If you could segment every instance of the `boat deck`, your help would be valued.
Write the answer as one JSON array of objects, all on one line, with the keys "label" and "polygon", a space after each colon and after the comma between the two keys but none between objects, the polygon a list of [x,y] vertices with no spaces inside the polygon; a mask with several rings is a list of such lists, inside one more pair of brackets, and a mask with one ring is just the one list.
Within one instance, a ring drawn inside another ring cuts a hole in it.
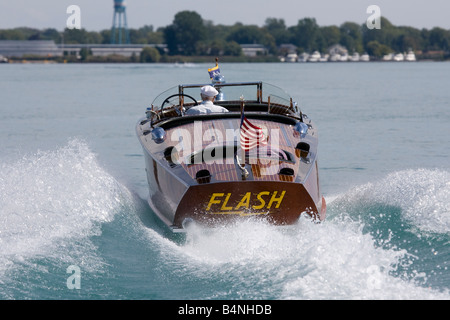
[{"label": "boat deck", "polygon": [[[164,144],[155,144],[150,134],[144,134],[148,128],[148,124],[138,125],[141,141],[148,151],[155,159],[167,159],[168,153],[172,154],[176,149],[176,155],[167,161],[162,161],[163,165],[173,170],[180,166],[187,173],[189,179],[184,175],[178,174],[188,185],[196,183],[197,173],[204,169],[211,173],[210,183],[217,182],[238,181],[242,180],[240,172],[236,167],[234,155],[237,151],[237,145],[239,138],[240,114],[236,113],[227,113],[225,117],[216,115],[206,116],[187,116],[174,119],[176,125],[168,121],[159,125],[166,129],[167,138]],[[267,181],[302,182],[306,180],[317,155],[317,131],[308,119],[309,125],[308,135],[300,139],[298,132],[294,130],[293,122],[286,118],[284,123],[267,121],[267,117],[257,113],[248,113],[247,117],[254,125],[266,128],[273,145],[278,145],[283,155],[274,159],[273,154],[265,158],[261,156],[264,150],[247,152],[246,157],[246,163],[251,169],[250,175],[246,180]],[[307,157],[301,157],[298,145],[300,141],[309,144],[310,148]],[[273,116],[273,120],[278,120],[279,117]]]}]

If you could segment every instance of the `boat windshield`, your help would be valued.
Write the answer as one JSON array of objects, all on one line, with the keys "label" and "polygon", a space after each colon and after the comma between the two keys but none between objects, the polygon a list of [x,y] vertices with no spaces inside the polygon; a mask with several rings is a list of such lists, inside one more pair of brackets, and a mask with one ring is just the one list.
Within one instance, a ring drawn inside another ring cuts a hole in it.
[{"label": "boat windshield", "polygon": [[[269,103],[275,105],[292,108],[292,100],[290,95],[280,88],[270,84],[262,82],[247,82],[243,83],[224,83],[213,85],[220,92],[216,99],[216,104],[224,105],[237,104],[243,99],[246,103],[267,104]],[[207,84],[199,84],[195,85],[182,85],[174,87],[162,93],[151,103],[154,110],[159,110],[174,106],[187,105],[191,105],[200,102],[200,88]]]}]

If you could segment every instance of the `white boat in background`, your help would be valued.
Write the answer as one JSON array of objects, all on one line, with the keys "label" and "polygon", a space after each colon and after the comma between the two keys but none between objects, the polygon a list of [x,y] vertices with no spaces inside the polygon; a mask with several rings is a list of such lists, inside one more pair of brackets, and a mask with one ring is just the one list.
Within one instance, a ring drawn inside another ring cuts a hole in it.
[{"label": "white boat in background", "polygon": [[392,61],[394,57],[394,53],[391,53],[383,56],[383,61]]},{"label": "white boat in background", "polygon": [[316,62],[320,61],[321,57],[321,55],[318,51],[314,51],[312,55],[309,57],[308,61],[311,62]]},{"label": "white boat in background", "polygon": [[401,53],[399,53],[395,55],[393,59],[394,61],[399,62],[404,61],[405,59],[403,54]]},{"label": "white boat in background", "polygon": [[8,63],[8,59],[2,55],[0,55],[0,63]]},{"label": "white boat in background", "polygon": [[406,61],[411,62],[416,61],[416,57],[414,52],[411,49],[406,56],[405,59]]},{"label": "white boat in background", "polygon": [[321,62],[328,62],[330,55],[328,54],[326,54],[322,56],[319,60]]},{"label": "white boat in background", "polygon": [[362,56],[361,54],[360,61],[365,62],[369,62],[370,60],[370,56],[366,53],[365,52]]},{"label": "white boat in background", "polygon": [[309,54],[305,53],[302,53],[298,58],[298,62],[307,62],[309,58]]},{"label": "white boat in background", "polygon": [[358,52],[355,52],[350,58],[349,56],[349,61],[356,62],[360,61],[360,56]]},{"label": "white boat in background", "polygon": [[285,59],[285,62],[291,62],[289,63],[297,62],[298,60],[298,55],[295,53],[291,53],[287,55]]},{"label": "white boat in background", "polygon": [[344,54],[343,56],[342,54],[339,61],[343,62],[347,62],[349,59],[349,58],[348,54]]},{"label": "white boat in background", "polygon": [[332,62],[336,62],[340,61],[341,57],[341,55],[339,54],[332,54],[330,58],[331,63]]}]

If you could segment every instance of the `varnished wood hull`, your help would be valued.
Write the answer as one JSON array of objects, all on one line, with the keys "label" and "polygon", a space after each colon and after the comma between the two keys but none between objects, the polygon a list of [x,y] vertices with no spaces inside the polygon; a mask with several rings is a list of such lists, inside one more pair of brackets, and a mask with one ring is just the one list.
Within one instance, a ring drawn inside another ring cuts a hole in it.
[{"label": "varnished wood hull", "polygon": [[[309,137],[299,137],[293,130],[293,124],[255,118],[253,121],[258,125],[264,125],[269,128],[276,128],[280,130],[280,147],[291,155],[290,161],[276,163],[276,171],[270,172],[271,168],[247,161],[248,176],[244,178],[237,163],[212,164],[202,163],[197,164],[171,163],[164,154],[167,149],[178,145],[180,141],[189,141],[181,132],[194,132],[193,122],[170,127],[166,126],[168,137],[176,135],[175,139],[168,139],[162,143],[155,143],[148,132],[148,122],[142,121],[137,124],[137,133],[144,150],[149,191],[149,203],[153,210],[165,224],[175,232],[183,230],[183,221],[193,220],[202,225],[212,226],[241,219],[262,219],[277,225],[286,225],[295,223],[302,214],[306,214],[321,222],[325,217],[326,205],[320,191],[317,154],[317,134],[311,124]],[[196,125],[201,125],[203,130],[213,127],[223,131],[227,125],[230,129],[238,128],[239,116],[228,115],[226,120],[218,117],[206,118]],[[295,146],[300,141],[306,141],[310,147],[307,157],[302,156]],[[196,179],[196,173],[206,170],[212,174],[209,178]],[[291,170],[289,175],[281,174],[283,168]]]}]

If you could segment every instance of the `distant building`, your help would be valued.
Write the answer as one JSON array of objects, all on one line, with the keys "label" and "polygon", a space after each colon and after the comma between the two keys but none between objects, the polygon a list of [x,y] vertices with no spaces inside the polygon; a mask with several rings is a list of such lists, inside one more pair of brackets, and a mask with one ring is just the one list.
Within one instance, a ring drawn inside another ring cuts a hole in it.
[{"label": "distant building", "polygon": [[260,44],[241,44],[242,51],[244,55],[250,57],[254,57],[260,55],[267,55],[268,53],[268,49],[264,46]]},{"label": "distant building", "polygon": [[72,44],[68,45],[59,45],[60,49],[66,54],[73,55],[79,55],[82,49],[87,49],[91,51],[93,56],[98,56],[119,55],[127,57],[131,57],[132,55],[139,56],[142,51],[144,47],[157,47],[162,51],[166,51],[166,45],[158,45],[148,44],[142,45],[124,44],[120,45],[108,44]]},{"label": "distant building", "polygon": [[297,46],[296,46],[293,44],[281,44],[278,49],[279,49],[279,52],[284,55],[292,54],[296,54],[297,52]]},{"label": "distant building", "polygon": [[60,44],[56,45],[53,41],[39,41],[41,40],[31,41],[0,40],[0,55],[10,58],[12,57],[21,58],[28,56],[53,57],[68,55],[72,55],[79,56],[82,49],[90,50],[94,56],[121,55],[127,57],[131,57],[133,54],[139,56],[145,46],[155,47],[162,51],[167,51],[167,45],[156,45],[150,44],[140,45],[124,44],[120,45],[108,44]]},{"label": "distant building", "polygon": [[62,56],[62,52],[54,42],[55,41],[44,41],[40,40],[30,41],[4,40],[0,40],[0,55],[7,57],[17,57],[32,56],[49,57]]}]

